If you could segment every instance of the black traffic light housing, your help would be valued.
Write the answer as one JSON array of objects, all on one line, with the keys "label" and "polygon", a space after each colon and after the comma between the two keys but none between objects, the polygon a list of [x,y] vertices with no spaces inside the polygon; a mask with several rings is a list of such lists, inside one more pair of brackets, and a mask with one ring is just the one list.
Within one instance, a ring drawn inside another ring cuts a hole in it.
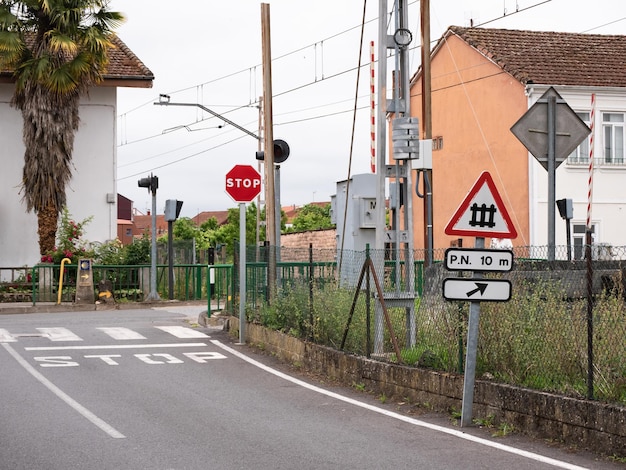
[{"label": "black traffic light housing", "polygon": [[[277,164],[283,163],[288,157],[290,153],[289,145],[285,141],[280,139],[273,140],[274,156],[274,163]],[[256,159],[263,161],[264,159],[264,151],[256,151]]]},{"label": "black traffic light housing", "polygon": [[141,187],[147,188],[149,192],[155,192],[158,188],[158,177],[153,175],[149,177],[141,178],[138,182],[138,186]]},{"label": "black traffic light housing", "polygon": [[569,220],[573,218],[573,203],[572,199],[559,199],[561,200],[556,200],[556,204],[559,211],[560,216],[565,220]]}]

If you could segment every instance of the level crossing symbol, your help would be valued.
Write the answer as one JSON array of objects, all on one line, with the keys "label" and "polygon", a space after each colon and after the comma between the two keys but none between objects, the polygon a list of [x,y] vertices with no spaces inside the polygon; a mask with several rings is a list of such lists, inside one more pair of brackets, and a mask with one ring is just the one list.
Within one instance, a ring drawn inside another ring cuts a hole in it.
[{"label": "level crossing symbol", "polygon": [[445,229],[446,235],[453,235],[502,238],[517,238],[517,232],[498,192],[491,176],[488,172],[483,172],[478,179],[449,222]]}]

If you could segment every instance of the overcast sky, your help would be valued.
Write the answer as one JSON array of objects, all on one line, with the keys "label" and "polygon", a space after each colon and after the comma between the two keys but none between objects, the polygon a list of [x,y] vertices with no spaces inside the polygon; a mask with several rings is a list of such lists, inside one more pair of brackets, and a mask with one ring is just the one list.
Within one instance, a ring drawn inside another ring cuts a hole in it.
[{"label": "overcast sky", "polygon": [[[194,106],[190,107],[154,106],[160,94],[170,94],[171,102],[201,104],[257,135],[259,114],[258,99],[262,95],[261,40],[261,2],[256,0],[111,0],[110,8],[124,13],[128,20],[118,31],[119,36],[156,76],[152,89],[118,89],[118,192],[134,201],[136,208],[144,214],[151,204],[147,190],[137,187],[137,180],[152,173],[159,177],[158,212],[162,213],[166,198],[184,200],[182,215],[190,217],[207,210],[225,210],[238,205],[225,193],[225,174],[236,164],[256,165],[257,140]],[[367,1],[361,77],[357,92],[357,73],[363,0],[270,0],[274,122],[274,137],[288,141],[292,155],[281,166],[281,201],[283,206],[330,200],[338,182],[351,175],[370,172],[369,42],[377,39],[378,1]],[[431,40],[436,41],[448,26],[488,23],[483,27],[605,34],[626,34],[626,1],[616,0],[431,0]],[[419,2],[409,0],[409,24],[414,37],[410,52],[411,73],[420,66]],[[351,144],[354,97],[358,95],[354,140]],[[394,0],[388,0],[390,10]]]}]

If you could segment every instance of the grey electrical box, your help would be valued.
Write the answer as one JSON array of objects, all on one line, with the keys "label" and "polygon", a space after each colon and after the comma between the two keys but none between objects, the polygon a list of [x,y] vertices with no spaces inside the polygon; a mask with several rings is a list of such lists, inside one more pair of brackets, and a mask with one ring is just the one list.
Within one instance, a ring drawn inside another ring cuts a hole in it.
[{"label": "grey electrical box", "polygon": [[331,197],[331,218],[335,221],[337,233],[337,257],[341,256],[340,250],[343,246],[344,254],[353,251],[349,256],[345,256],[341,264],[341,282],[350,285],[356,284],[364,261],[364,253],[367,245],[374,249],[376,240],[376,225],[377,215],[376,198],[377,174],[359,174],[353,175],[351,179],[338,182],[336,186],[337,193]]},{"label": "grey electrical box", "polygon": [[359,229],[376,229],[376,197],[361,197],[358,199],[359,203]]},{"label": "grey electrical box", "polygon": [[419,149],[418,153],[418,157],[410,160],[411,164],[411,169],[416,170],[428,169],[432,169],[432,148],[433,150],[432,139],[426,140],[420,140],[418,145]]}]

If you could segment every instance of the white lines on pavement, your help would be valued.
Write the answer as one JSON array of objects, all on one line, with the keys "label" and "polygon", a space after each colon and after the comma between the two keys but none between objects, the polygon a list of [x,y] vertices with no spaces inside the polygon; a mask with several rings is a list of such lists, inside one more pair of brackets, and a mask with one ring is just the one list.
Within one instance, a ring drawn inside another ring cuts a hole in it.
[{"label": "white lines on pavement", "polygon": [[210,340],[213,344],[249,363],[269,373],[310,390],[365,409],[411,424],[446,434],[509,453],[559,468],[570,470],[588,470],[582,467],[534,453],[468,434],[458,430],[448,428],[416,419],[341,395],[310,384],[281,372],[261,363],[230,347],[225,345],[217,340]]},{"label": "white lines on pavement", "polygon": [[123,439],[127,436],[125,436],[72,398],[51,382],[40,373],[24,359],[8,344],[1,344],[17,362],[38,381],[47,388],[54,394],[77,412],[111,437],[117,439]]},{"label": "white lines on pavement", "polygon": [[62,328],[56,327],[58,328],[38,328],[36,329],[45,335],[52,341],[82,341],[82,338],[76,335],[68,329]]},{"label": "white lines on pavement", "polygon": [[14,342],[18,341],[5,329],[0,329],[0,343]]},{"label": "white lines on pavement", "polygon": [[146,337],[137,332],[125,327],[101,327],[97,329],[103,332],[112,338],[116,340],[142,340],[146,339]]},{"label": "white lines on pavement", "polygon": [[[37,329],[39,333],[27,333],[11,332],[6,329],[0,329],[0,343],[16,342],[21,338],[44,338],[50,341],[57,342],[76,342],[83,341],[83,339],[67,328],[55,327],[42,327]],[[128,341],[145,340],[148,338],[137,331],[131,329],[126,327],[98,327],[94,329],[117,341]],[[179,339],[208,338],[211,337],[204,333],[185,326],[154,326],[153,328],[166,333]]]},{"label": "white lines on pavement", "polygon": [[168,333],[180,339],[201,338],[208,338],[209,336],[199,331],[191,329],[186,327],[180,326],[157,326],[156,328]]},{"label": "white lines on pavement", "polygon": [[197,342],[195,343],[176,343],[154,344],[140,344],[106,345],[71,346],[29,347],[25,347],[24,350],[29,351],[48,351],[71,350],[93,350],[116,349],[135,349],[158,348],[179,348],[207,346],[207,343]]}]

